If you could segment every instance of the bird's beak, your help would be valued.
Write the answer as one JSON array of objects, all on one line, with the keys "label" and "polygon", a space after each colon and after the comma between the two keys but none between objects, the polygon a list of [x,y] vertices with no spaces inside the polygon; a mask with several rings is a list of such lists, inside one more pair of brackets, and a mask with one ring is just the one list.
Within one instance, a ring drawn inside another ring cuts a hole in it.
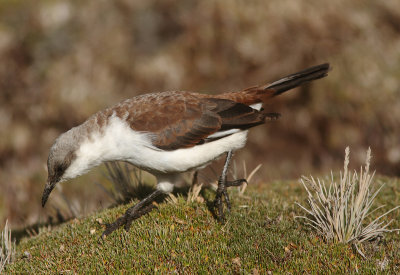
[{"label": "bird's beak", "polygon": [[46,185],[43,192],[42,199],[42,207],[44,207],[52,190],[53,190],[57,182],[48,181],[46,184]]}]

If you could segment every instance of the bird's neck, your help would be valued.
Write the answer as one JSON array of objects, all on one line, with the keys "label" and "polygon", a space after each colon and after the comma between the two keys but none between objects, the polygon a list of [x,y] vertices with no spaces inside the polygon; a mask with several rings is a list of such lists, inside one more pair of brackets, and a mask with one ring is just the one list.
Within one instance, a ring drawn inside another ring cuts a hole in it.
[{"label": "bird's neck", "polygon": [[[76,151],[76,159],[70,166],[66,172],[69,178],[74,178],[87,172],[94,167],[99,165],[104,162],[109,161],[128,161],[135,157],[140,158],[141,151],[139,150],[144,146],[152,146],[147,134],[134,131],[130,129],[127,123],[119,118],[114,116],[109,118],[109,120],[105,126],[101,128],[91,127],[91,131],[88,131],[84,138],[82,138]],[[81,127],[89,127],[82,123]]]}]

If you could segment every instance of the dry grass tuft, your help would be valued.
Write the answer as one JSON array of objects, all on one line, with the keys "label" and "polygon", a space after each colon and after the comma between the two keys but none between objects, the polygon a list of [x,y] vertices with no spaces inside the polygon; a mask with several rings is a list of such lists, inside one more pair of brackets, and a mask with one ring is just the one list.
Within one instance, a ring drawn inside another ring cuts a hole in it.
[{"label": "dry grass tuft", "polygon": [[305,219],[308,225],[315,229],[319,235],[328,241],[357,244],[367,241],[373,240],[381,236],[385,233],[400,230],[398,229],[387,229],[393,220],[386,223],[381,219],[391,212],[399,208],[400,206],[394,208],[379,216],[368,223],[370,215],[377,210],[384,206],[381,206],[371,210],[374,200],[384,185],[382,185],[374,192],[370,189],[373,182],[374,173],[370,174],[369,172],[371,156],[371,150],[368,149],[365,167],[361,167],[359,176],[355,170],[353,173],[348,170],[349,158],[349,148],[347,147],[345,151],[344,171],[340,173],[340,180],[339,184],[335,181],[332,172],[329,186],[326,185],[324,180],[314,179],[312,176],[308,177],[303,176],[301,181],[308,194],[308,203],[309,209],[297,203],[308,215],[298,217]]},{"label": "dry grass tuft", "polygon": [[243,184],[239,188],[239,193],[242,197],[243,196],[248,184],[247,183],[249,183],[257,171],[261,168],[262,164],[258,164],[250,173],[248,177],[247,174],[247,166],[245,161],[243,161],[243,169],[244,177],[247,181],[248,182]]},{"label": "dry grass tuft", "polygon": [[10,263],[14,260],[15,254],[15,246],[16,248],[15,242],[16,241],[12,242],[11,235],[11,230],[8,226],[8,221],[7,219],[5,225],[4,229],[1,234],[1,239],[0,260],[0,274],[1,274],[6,265]]},{"label": "dry grass tuft", "polygon": [[200,195],[201,189],[202,191],[203,183],[197,183],[193,185],[192,185],[190,189],[189,190],[187,197],[187,203],[199,202],[203,202],[204,200]]},{"label": "dry grass tuft", "polygon": [[178,197],[173,194],[174,193],[169,193],[165,200],[166,200],[167,203],[172,204],[176,204],[174,205],[178,204],[179,200],[178,202]]},{"label": "dry grass tuft", "polygon": [[142,171],[126,163],[110,162],[105,164],[108,173],[106,177],[108,178],[113,185],[114,188],[109,193],[116,203],[121,203],[126,202],[133,198],[142,198],[146,196],[149,192],[150,186],[144,183]]}]

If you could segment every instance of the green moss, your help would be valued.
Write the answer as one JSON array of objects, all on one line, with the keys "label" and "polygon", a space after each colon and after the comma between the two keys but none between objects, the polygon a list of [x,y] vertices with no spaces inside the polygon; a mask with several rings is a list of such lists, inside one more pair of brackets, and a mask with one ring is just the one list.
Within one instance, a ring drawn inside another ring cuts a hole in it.
[{"label": "green moss", "polygon": [[[187,203],[182,197],[178,197],[178,204],[162,203],[151,213],[134,222],[129,233],[121,229],[112,234],[103,242],[97,242],[105,226],[98,223],[100,217],[104,223],[112,222],[126,210],[127,206],[121,206],[107,210],[84,219],[71,221],[47,232],[43,231],[36,237],[22,240],[17,249],[20,258],[13,264],[8,266],[6,271],[11,273],[72,272],[82,274],[92,272],[134,272],[148,273],[156,271],[162,273],[177,271],[181,273],[234,273],[247,273],[257,271],[264,274],[266,271],[300,273],[374,273],[381,270],[380,262],[388,261],[384,272],[395,273],[400,272],[400,235],[395,233],[389,234],[381,244],[367,244],[361,247],[367,257],[364,261],[350,246],[341,244],[327,244],[293,217],[301,212],[294,206],[294,202],[305,199],[305,193],[300,189],[298,182],[275,182],[270,184],[249,187],[244,197],[239,197],[234,189],[230,192],[234,205],[225,225],[218,224],[208,209],[206,203]],[[386,186],[382,191],[382,196],[378,198],[378,204],[384,203],[381,198],[387,201],[395,201],[400,190],[399,181],[384,179]],[[203,192],[206,201],[212,199],[214,195],[210,190]],[[391,227],[400,227],[400,222],[397,218]],[[30,253],[30,258],[22,257],[25,251]],[[390,218],[395,218],[398,213],[394,213]]]}]

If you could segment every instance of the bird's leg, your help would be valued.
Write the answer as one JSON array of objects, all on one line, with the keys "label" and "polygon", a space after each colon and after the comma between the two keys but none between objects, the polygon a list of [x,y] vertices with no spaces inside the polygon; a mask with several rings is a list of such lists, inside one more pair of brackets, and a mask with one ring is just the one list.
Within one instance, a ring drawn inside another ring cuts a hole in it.
[{"label": "bird's leg", "polygon": [[219,221],[220,222],[224,222],[225,218],[225,216],[223,210],[223,197],[225,200],[225,202],[228,212],[231,208],[231,206],[229,198],[227,191],[227,187],[235,186],[239,186],[243,183],[247,183],[246,179],[241,179],[233,181],[227,181],[227,174],[230,161],[232,157],[232,151],[228,151],[226,159],[221,176],[219,177],[216,197],[214,201],[214,204],[216,208],[216,214]]},{"label": "bird's leg", "polygon": [[127,232],[131,225],[132,221],[150,212],[155,206],[151,203],[158,197],[165,193],[162,191],[157,189],[152,193],[148,196],[132,207],[129,208],[122,217],[118,218],[114,223],[105,225],[107,226],[101,237],[103,238],[107,236],[120,227],[124,225]]},{"label": "bird's leg", "polygon": [[198,184],[198,170],[196,170],[193,175],[192,182],[192,186],[194,186],[194,185]]}]

